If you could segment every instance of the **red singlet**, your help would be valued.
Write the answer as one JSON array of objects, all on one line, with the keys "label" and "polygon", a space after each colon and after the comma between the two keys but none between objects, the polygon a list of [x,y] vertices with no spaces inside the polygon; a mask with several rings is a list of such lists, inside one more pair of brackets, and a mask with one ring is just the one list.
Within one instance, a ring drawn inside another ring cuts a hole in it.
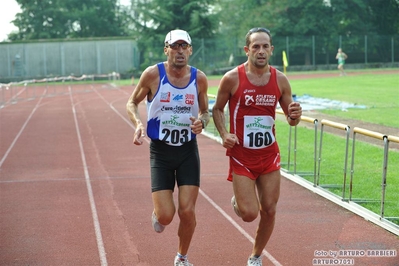
[{"label": "red singlet", "polygon": [[255,180],[259,175],[280,169],[280,163],[279,148],[275,138],[275,128],[274,124],[276,112],[276,107],[281,96],[281,93],[277,83],[276,69],[270,66],[270,78],[267,84],[262,86],[253,85],[248,79],[245,70],[244,64],[238,66],[239,84],[237,90],[229,100],[230,124],[230,133],[236,134],[240,142],[231,149],[227,149],[226,155],[230,157],[230,172],[228,180],[232,180],[231,172],[233,171],[237,174],[247,176]]}]

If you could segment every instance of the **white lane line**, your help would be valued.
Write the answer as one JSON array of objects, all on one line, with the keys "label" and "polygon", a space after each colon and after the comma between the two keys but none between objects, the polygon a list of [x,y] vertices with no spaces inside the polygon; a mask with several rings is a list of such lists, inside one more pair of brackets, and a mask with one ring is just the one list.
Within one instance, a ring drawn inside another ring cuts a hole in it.
[{"label": "white lane line", "polygon": [[45,94],[45,90],[43,94],[39,100],[36,104],[34,108],[19,131],[9,147],[3,156],[0,162],[0,168],[8,156],[8,155],[11,151],[22,133],[32,117],[38,108],[41,102],[44,97],[43,96]]},{"label": "white lane line", "polygon": [[[253,238],[238,224],[218,205],[201,189],[199,189],[200,194],[217,210],[244,236],[253,244],[254,244],[254,238]],[[262,255],[263,255],[269,259],[275,266],[282,266],[271,254],[264,249],[262,253]]]},{"label": "white lane line", "polygon": [[[128,119],[123,115],[113,106],[114,102],[120,101],[119,100],[123,99],[122,97],[113,101],[113,102],[109,102],[96,90],[98,89],[93,88],[93,89],[98,95],[113,111],[133,129],[135,129],[135,128],[131,121]],[[149,138],[148,137],[144,137],[143,140],[149,144],[150,142]]]},{"label": "white lane line", "polygon": [[[122,99],[125,99],[125,97],[121,97],[117,99],[112,102],[110,102],[103,97],[98,91],[97,89],[92,86],[93,91],[111,108],[115,113],[131,127],[134,129],[134,127],[130,121],[126,118],[126,114],[125,116],[120,113],[113,105],[113,103]],[[120,90],[121,92],[125,93],[124,91]]]},{"label": "white lane line", "polygon": [[[254,244],[254,238],[253,238],[238,224],[218,205],[201,189],[199,191],[202,196],[217,210],[243,235],[253,244]],[[127,119],[113,106],[113,102],[109,103],[95,88],[94,90],[100,97],[104,102],[108,104],[111,109],[127,123],[133,128],[135,128],[134,127],[131,122]],[[276,266],[282,266],[271,254],[264,249],[262,253],[262,255],[266,257]],[[146,142],[150,143],[149,142],[148,138],[146,138]],[[218,141],[219,140],[215,139],[214,140],[218,142]],[[117,101],[116,99],[114,102]]]},{"label": "white lane line", "polygon": [[[18,96],[20,95],[26,90],[26,86],[24,86],[24,88],[18,91],[19,86],[16,87],[11,85],[12,86],[5,86],[6,91],[7,90],[10,90],[10,93],[12,96],[8,101],[4,102],[4,105],[2,107],[8,104],[8,105],[11,104],[16,103],[18,100]],[[17,88],[17,92],[14,96],[13,93],[13,88]],[[4,90],[1,85],[0,87],[0,91],[1,89],[3,94],[4,94]]]},{"label": "white lane line", "polygon": [[94,226],[97,244],[100,260],[102,266],[106,266],[108,265],[106,257],[106,254],[102,237],[100,225],[99,221],[92,189],[90,177],[87,165],[84,151],[83,144],[81,137],[78,121],[76,114],[75,104],[73,100],[71,87],[69,85],[68,89],[72,107],[72,111],[74,118],[75,126],[79,144],[82,162],[83,165],[85,178],[90,204]]}]

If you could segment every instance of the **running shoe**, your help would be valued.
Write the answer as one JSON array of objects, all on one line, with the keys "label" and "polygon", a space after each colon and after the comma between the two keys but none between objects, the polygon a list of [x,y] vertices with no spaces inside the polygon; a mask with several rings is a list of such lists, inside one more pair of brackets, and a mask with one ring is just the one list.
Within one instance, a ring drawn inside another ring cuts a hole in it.
[{"label": "running shoe", "polygon": [[262,266],[262,258],[261,256],[259,257],[252,256],[248,258],[247,266]]},{"label": "running shoe", "polygon": [[231,202],[233,209],[238,217],[241,217],[241,215],[237,207],[236,200],[235,201],[235,197],[234,194],[231,200]]},{"label": "running shoe", "polygon": [[187,260],[189,259],[180,258],[177,256],[176,255],[174,262],[174,266],[193,266],[193,264],[192,264]]},{"label": "running shoe", "polygon": [[152,217],[152,225],[154,229],[157,233],[162,233],[164,231],[165,227],[165,226],[159,223],[156,215],[154,211],[153,210]]}]

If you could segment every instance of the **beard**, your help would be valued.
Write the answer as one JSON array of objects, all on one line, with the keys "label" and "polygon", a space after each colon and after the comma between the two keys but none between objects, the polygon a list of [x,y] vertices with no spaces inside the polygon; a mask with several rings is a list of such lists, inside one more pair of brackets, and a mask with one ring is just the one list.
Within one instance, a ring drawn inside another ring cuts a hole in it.
[{"label": "beard", "polygon": [[186,67],[187,65],[187,60],[180,60],[175,59],[172,63],[173,67],[181,69],[182,68]]},{"label": "beard", "polygon": [[258,68],[263,68],[268,65],[268,61],[266,57],[265,59],[260,60],[256,59],[253,60],[253,65]]}]

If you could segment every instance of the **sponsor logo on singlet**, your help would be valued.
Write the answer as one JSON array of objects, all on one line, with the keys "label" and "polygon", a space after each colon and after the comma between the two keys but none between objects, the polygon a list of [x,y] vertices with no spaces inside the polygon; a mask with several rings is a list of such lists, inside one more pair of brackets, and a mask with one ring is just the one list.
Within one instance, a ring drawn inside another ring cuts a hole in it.
[{"label": "sponsor logo on singlet", "polygon": [[161,92],[160,98],[160,102],[170,102],[170,92]]},{"label": "sponsor logo on singlet", "polygon": [[190,125],[190,124],[178,122],[179,116],[177,115],[172,115],[170,118],[170,120],[166,120],[162,121],[162,124],[165,125],[170,125],[184,127],[189,127]]},{"label": "sponsor logo on singlet", "polygon": [[[256,95],[250,94],[245,94],[244,97],[246,106],[250,106],[253,104],[255,104],[257,106],[275,106],[276,102],[276,95],[254,94]],[[247,92],[253,92],[250,90],[245,90],[244,93]]]},{"label": "sponsor logo on singlet", "polygon": [[245,95],[245,105],[248,106],[252,105],[253,101],[254,103],[253,95]]},{"label": "sponsor logo on singlet", "polygon": [[162,106],[161,111],[164,112],[171,112],[175,114],[186,114],[191,113],[191,107],[187,106]]},{"label": "sponsor logo on singlet", "polygon": [[254,128],[265,129],[271,129],[272,127],[273,126],[264,125],[260,122],[264,119],[260,117],[256,117],[255,116],[254,121],[255,122],[247,124],[246,127],[247,128],[256,129]]},{"label": "sponsor logo on singlet", "polygon": [[267,106],[274,106],[276,102],[276,95],[262,95],[260,94],[256,96],[256,105]]},{"label": "sponsor logo on singlet", "polygon": [[173,99],[174,102],[181,102],[183,99],[183,95],[182,94],[178,94],[174,96]]},{"label": "sponsor logo on singlet", "polygon": [[185,104],[191,105],[195,105],[194,104],[195,95],[193,94],[186,94],[185,97]]}]

